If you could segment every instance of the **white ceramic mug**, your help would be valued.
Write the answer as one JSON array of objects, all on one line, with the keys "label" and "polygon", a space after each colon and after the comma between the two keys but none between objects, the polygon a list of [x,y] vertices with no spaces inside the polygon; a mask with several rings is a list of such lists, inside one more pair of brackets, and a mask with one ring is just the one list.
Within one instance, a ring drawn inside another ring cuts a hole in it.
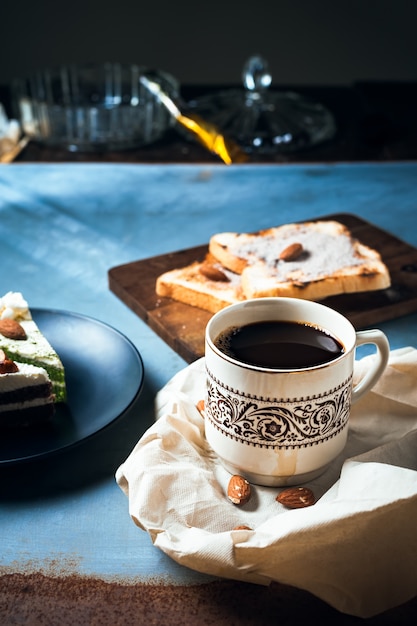
[{"label": "white ceramic mug", "polygon": [[[205,358],[207,374],[207,392],[205,400],[205,430],[207,440],[223,465],[232,473],[242,475],[255,484],[278,486],[297,484],[310,480],[321,474],[343,449],[346,443],[351,404],[371,389],[386,368],[389,355],[389,342],[380,330],[357,331],[343,315],[324,305],[301,299],[276,297],[253,299],[226,307],[213,316],[206,327]],[[229,328],[269,320],[288,321],[306,323],[329,333],[341,343],[344,349],[343,353],[325,364],[297,369],[274,369],[245,364],[223,353],[214,343],[219,334]],[[362,380],[352,388],[356,345],[375,343],[376,351],[370,369]]]}]

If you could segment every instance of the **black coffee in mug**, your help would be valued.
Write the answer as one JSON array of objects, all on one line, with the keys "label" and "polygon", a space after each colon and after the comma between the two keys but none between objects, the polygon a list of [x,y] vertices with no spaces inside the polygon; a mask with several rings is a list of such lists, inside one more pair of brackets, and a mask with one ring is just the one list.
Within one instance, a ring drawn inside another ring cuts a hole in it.
[{"label": "black coffee in mug", "polygon": [[328,332],[316,326],[298,322],[270,320],[252,323],[241,326],[230,327],[218,335],[214,342],[217,348],[226,355],[241,362],[256,366],[277,369],[297,369],[316,366],[332,361],[344,353],[344,347],[335,337]]}]

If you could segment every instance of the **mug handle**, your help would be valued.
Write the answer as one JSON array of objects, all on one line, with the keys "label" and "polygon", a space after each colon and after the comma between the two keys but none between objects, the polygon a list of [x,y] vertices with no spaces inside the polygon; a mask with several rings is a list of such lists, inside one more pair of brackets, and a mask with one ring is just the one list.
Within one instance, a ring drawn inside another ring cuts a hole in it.
[{"label": "mug handle", "polygon": [[375,329],[356,332],[356,345],[373,344],[376,346],[377,350],[371,365],[368,371],[363,378],[352,390],[352,404],[354,403],[374,386],[384,371],[388,363],[390,348],[388,340],[385,334],[382,331]]}]

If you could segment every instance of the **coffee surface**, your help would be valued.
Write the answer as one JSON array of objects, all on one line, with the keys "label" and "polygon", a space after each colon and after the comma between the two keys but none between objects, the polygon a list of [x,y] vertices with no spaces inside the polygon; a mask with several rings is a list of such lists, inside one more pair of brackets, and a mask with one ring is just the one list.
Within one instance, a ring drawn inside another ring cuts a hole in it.
[{"label": "coffee surface", "polygon": [[247,325],[230,327],[218,335],[214,342],[217,347],[225,354],[238,361],[257,366],[278,369],[297,369],[315,366],[329,362],[340,356],[344,351],[343,345],[328,332],[312,325],[289,321],[278,321],[273,320],[253,323]]}]

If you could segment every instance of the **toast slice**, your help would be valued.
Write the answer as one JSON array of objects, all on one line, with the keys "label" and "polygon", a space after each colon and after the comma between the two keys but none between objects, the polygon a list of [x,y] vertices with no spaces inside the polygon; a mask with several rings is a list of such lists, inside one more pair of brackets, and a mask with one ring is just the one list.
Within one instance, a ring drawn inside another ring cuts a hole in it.
[{"label": "toast slice", "polygon": [[244,299],[241,288],[241,276],[225,268],[208,254],[203,262],[195,262],[187,266],[166,272],[158,277],[156,283],[156,293],[161,296],[167,297],[214,313],[228,305]]},{"label": "toast slice", "polygon": [[348,228],[335,220],[289,224],[252,233],[218,233],[211,237],[209,245],[210,254],[226,268],[241,275],[241,288],[245,298],[276,296],[296,297],[314,300],[321,300],[329,296],[338,294],[385,289],[390,286],[390,275],[378,252],[353,238]]}]

